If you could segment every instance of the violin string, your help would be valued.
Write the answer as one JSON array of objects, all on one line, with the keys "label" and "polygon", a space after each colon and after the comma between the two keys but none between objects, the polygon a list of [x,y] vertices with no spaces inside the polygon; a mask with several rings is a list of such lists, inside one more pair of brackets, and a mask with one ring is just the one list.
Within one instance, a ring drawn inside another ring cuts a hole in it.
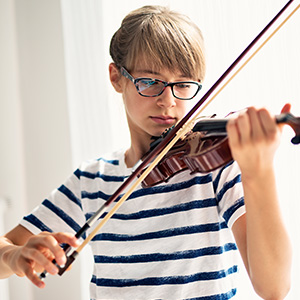
[{"label": "violin string", "polygon": [[119,208],[128,198],[133,192],[136,188],[149,174],[159,162],[167,153],[174,145],[177,141],[185,135],[190,129],[190,124],[194,123],[195,121],[203,111],[211,102],[227,85],[262,48],[274,35],[300,7],[300,3],[278,26],[270,35],[257,49],[238,69],[212,97],[212,98],[208,100],[188,122],[180,129],[178,131],[174,137],[166,146],[149,165],[143,172],[140,176],[131,186],[128,190],[116,203],[106,215],[92,231],[86,238],[82,243],[70,256],[76,253],[76,257],[82,250],[93,238],[105,224],[114,214]]}]

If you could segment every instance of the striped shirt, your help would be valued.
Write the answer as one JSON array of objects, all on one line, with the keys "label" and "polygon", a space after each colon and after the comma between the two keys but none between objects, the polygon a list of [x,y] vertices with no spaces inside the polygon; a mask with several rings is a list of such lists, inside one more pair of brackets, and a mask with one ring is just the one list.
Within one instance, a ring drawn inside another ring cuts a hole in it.
[{"label": "striped shirt", "polygon": [[[122,299],[126,300],[141,299],[166,299],[213,300],[234,299],[236,294],[237,256],[238,252],[231,230],[232,225],[245,211],[240,173],[236,163],[232,163],[227,166],[206,174],[192,174],[188,171],[181,172],[167,182],[148,188],[137,188],[95,237],[90,241],[94,257],[94,269],[90,285],[91,299]],[[124,161],[124,151],[118,151],[96,160],[84,162],[63,185],[56,190],[38,207],[21,221],[22,225],[35,234],[44,231],[56,232],[62,231],[75,233],[98,208],[109,198],[131,173],[131,169],[127,168]]]}]

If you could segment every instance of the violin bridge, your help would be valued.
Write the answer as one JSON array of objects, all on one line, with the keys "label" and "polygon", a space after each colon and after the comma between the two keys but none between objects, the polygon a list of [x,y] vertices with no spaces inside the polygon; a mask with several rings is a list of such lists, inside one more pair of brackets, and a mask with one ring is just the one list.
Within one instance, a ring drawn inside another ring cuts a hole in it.
[{"label": "violin bridge", "polygon": [[192,131],[193,126],[194,126],[193,122],[188,122],[186,123],[180,128],[176,134],[180,139],[184,139],[187,134]]}]

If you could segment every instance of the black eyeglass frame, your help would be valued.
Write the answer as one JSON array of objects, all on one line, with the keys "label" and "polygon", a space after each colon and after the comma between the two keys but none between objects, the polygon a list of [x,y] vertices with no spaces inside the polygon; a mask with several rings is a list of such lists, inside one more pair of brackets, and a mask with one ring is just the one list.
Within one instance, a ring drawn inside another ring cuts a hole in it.
[{"label": "black eyeglass frame", "polygon": [[[170,82],[166,82],[162,80],[145,77],[135,78],[123,67],[121,67],[120,71],[123,76],[133,82],[136,88],[138,93],[142,96],[147,97],[156,97],[162,94],[166,88],[166,87],[170,86],[174,97],[181,100],[190,100],[194,98],[202,88],[202,84],[198,82],[194,81],[184,81]],[[157,82],[163,83],[164,87],[160,93],[153,95],[146,95],[141,93],[137,84],[137,83],[142,80],[151,80]],[[184,98],[176,96],[173,89],[174,85],[179,84],[183,84],[185,83],[189,83],[196,84],[198,88],[193,96],[188,98]]]}]

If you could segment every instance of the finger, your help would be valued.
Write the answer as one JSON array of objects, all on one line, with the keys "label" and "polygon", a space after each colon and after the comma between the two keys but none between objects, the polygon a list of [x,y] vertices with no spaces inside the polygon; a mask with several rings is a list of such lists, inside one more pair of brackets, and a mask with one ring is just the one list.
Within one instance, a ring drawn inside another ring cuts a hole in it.
[{"label": "finger", "polygon": [[249,117],[251,136],[251,137],[254,141],[258,141],[262,140],[263,137],[264,139],[265,134],[263,126],[260,119],[258,111],[253,107],[249,107],[247,111],[247,113]]},{"label": "finger", "polygon": [[291,104],[289,103],[288,103],[284,105],[281,111],[281,113],[286,113],[290,112],[291,108]]},{"label": "finger", "polygon": [[[290,113],[291,108],[291,104],[290,103],[286,103],[281,110],[281,113]],[[283,128],[285,124],[286,123],[280,123],[282,124],[277,124],[278,128],[279,127],[281,133],[283,129]]]},{"label": "finger", "polygon": [[[72,234],[68,233],[55,233],[54,236],[59,243],[62,244],[62,243],[70,245],[72,247],[76,248],[79,246],[79,242],[77,238]],[[66,262],[66,256],[64,251],[62,249],[62,252],[59,251],[60,253],[63,257],[61,257],[62,261],[60,262],[59,262],[59,258],[55,257],[58,259],[57,261],[60,265],[64,265]]]},{"label": "finger", "polygon": [[240,143],[240,138],[238,129],[236,123],[236,119],[234,118],[230,119],[229,119],[227,123],[226,130],[228,135],[230,147],[237,147]]},{"label": "finger", "polygon": [[78,247],[79,245],[78,239],[72,234],[70,233],[66,233],[58,232],[60,233],[56,233],[52,234],[56,239],[59,243],[63,243],[68,244],[73,247]]},{"label": "finger", "polygon": [[35,285],[40,288],[44,288],[45,287],[45,283],[43,282],[32,268],[28,268],[28,270],[26,270],[25,274],[28,279]]},{"label": "finger", "polygon": [[57,274],[58,270],[58,269],[52,262],[52,260],[49,260],[49,255],[46,256],[45,253],[41,252],[41,250],[37,249],[28,248],[24,248],[22,251],[22,255],[24,259],[23,258],[20,262],[21,267],[25,269],[24,273],[26,274],[26,271],[29,272],[28,268],[31,268],[33,272],[35,269],[39,269],[43,268],[44,269],[49,273],[53,275]]},{"label": "finger", "polygon": [[244,112],[237,117],[236,121],[236,125],[238,129],[240,139],[240,143],[243,145],[244,144],[250,143],[249,142],[251,138],[251,126],[249,116],[247,112]]},{"label": "finger", "polygon": [[50,233],[44,233],[44,236],[41,242],[44,247],[49,249],[53,255],[56,262],[60,265],[64,265],[66,262],[66,256],[64,251],[61,247],[60,244],[64,243],[69,245],[73,247],[78,247],[78,242],[74,235],[67,233],[54,233],[48,234]]},{"label": "finger", "polygon": [[264,132],[266,138],[269,139],[273,140],[276,137],[278,128],[275,121],[274,117],[272,116],[271,115],[268,110],[264,109],[262,109],[258,111],[258,115],[261,123],[262,124],[262,128]]},{"label": "finger", "polygon": [[37,276],[36,270],[40,264],[45,266],[41,269],[46,269],[48,273],[54,275],[58,273],[58,268],[51,263],[41,252],[35,249],[25,249],[21,252],[23,252],[23,258],[19,262],[20,269],[22,269],[22,273],[18,275],[22,277],[25,276],[35,285],[40,288],[44,288],[46,286],[45,285],[41,279]]},{"label": "finger", "polygon": [[[37,259],[33,259],[36,261],[42,266],[46,268],[46,264],[51,260],[54,258],[57,262],[59,265],[63,265],[65,263],[66,259],[65,254],[54,234],[46,233],[42,233],[31,239],[28,243],[28,251],[32,251],[33,252],[37,251],[38,253]],[[32,259],[32,256],[28,256],[28,258]]]}]

